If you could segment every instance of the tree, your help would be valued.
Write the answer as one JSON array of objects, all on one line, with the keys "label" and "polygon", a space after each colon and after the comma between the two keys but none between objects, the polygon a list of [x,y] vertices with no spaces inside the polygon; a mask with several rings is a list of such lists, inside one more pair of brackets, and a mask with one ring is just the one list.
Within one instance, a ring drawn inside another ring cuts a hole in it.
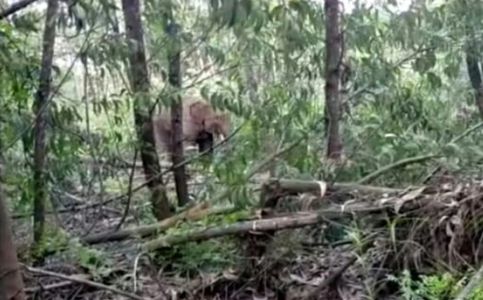
[{"label": "tree", "polygon": [[341,35],[339,17],[339,1],[335,0],[325,0],[326,26],[326,50],[325,73],[326,80],[325,85],[326,109],[325,108],[327,129],[327,158],[336,160],[340,159],[342,152],[342,142],[340,134],[340,117],[341,113],[340,106],[340,95],[339,91],[340,81],[340,67],[342,55],[341,50]]},{"label": "tree", "polygon": [[58,0],[48,0],[47,13],[44,31],[41,67],[38,87],[34,107],[35,124],[34,125],[34,135],[35,139],[34,144],[33,181],[34,195],[34,241],[37,243],[41,241],[44,229],[45,217],[45,204],[47,196],[46,163],[47,149],[46,137],[47,123],[47,117],[49,110],[52,64],[54,51],[57,19],[58,4]]},{"label": "tree", "polygon": [[[0,299],[22,300],[26,298],[23,290],[24,286],[17,258],[16,250],[14,245],[12,232],[11,231],[10,217],[7,208],[5,196],[3,192],[3,176],[4,162],[1,150],[0,153]],[[0,149],[2,148],[0,143]]]},{"label": "tree", "polygon": [[[172,139],[173,150],[172,153],[172,162],[175,167],[173,171],[178,201],[178,205],[182,206],[188,203],[189,199],[188,194],[188,190],[185,167],[182,163],[184,159],[183,146],[183,104],[181,99],[178,95],[173,101],[171,107],[171,124],[173,132]],[[179,25],[174,22],[172,15],[166,27],[166,32],[171,38],[173,44],[168,53],[169,71],[168,76],[169,84],[173,87],[179,90],[181,87],[181,70],[180,53],[181,51],[178,38],[178,29]]]},{"label": "tree", "polygon": [[151,198],[152,207],[154,216],[159,220],[164,219],[171,215],[170,209],[165,187],[162,178],[160,174],[161,170],[155,146],[152,118],[150,114],[151,102],[148,95],[150,85],[149,81],[143,36],[143,30],[141,20],[139,0],[122,0],[122,7],[125,20],[126,36],[129,47],[129,76],[131,88],[135,96],[134,111],[134,118],[145,178],[152,193]]},{"label": "tree", "polygon": [[469,77],[473,88],[475,92],[475,101],[481,116],[483,119],[483,86],[481,85],[482,81],[480,68],[478,60],[473,54],[471,54],[472,50],[467,50],[466,55],[466,60]]},{"label": "tree", "polygon": [[465,51],[466,57],[466,62],[468,74],[473,88],[475,93],[475,102],[478,109],[481,117],[483,118],[483,90],[481,72],[480,67],[480,63],[478,58],[479,54],[473,42],[470,41],[467,46]]},{"label": "tree", "polygon": [[11,231],[10,216],[9,216],[3,191],[0,185],[0,299],[18,300],[25,299],[25,295],[23,290],[24,286],[21,274],[17,260],[16,250],[13,241],[13,237]]}]

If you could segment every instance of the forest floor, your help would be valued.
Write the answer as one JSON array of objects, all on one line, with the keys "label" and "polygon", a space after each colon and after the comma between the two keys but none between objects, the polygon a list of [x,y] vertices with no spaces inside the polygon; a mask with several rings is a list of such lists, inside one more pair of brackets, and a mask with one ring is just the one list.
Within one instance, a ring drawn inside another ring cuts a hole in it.
[{"label": "forest floor", "polygon": [[[29,299],[360,299],[377,294],[377,299],[396,299],[397,286],[387,276],[405,269],[423,273],[443,265],[455,270],[462,270],[479,263],[482,253],[483,230],[476,224],[483,211],[483,186],[480,180],[445,176],[424,187],[409,187],[395,196],[382,195],[362,196],[358,193],[346,192],[342,198],[344,203],[358,203],[350,217],[328,217],[322,222],[301,228],[272,232],[242,234],[235,238],[224,237],[211,240],[209,245],[195,242],[169,248],[154,255],[141,252],[141,239],[130,239],[93,245],[86,247],[58,235],[49,236],[48,247],[55,250],[42,262],[24,271]],[[113,201],[99,206],[100,199],[83,200],[87,197],[79,193],[62,193],[58,198],[57,213],[48,215],[51,228],[63,229],[67,236],[82,238],[91,233],[112,231],[122,218],[124,204]],[[14,219],[14,230],[21,261],[27,265],[27,246],[31,239],[30,219],[17,215]],[[141,201],[145,196],[142,191],[133,200],[133,208],[123,227],[138,226],[141,222],[139,215],[150,206]],[[195,263],[191,268],[186,268],[187,260],[182,260],[182,254],[191,253],[193,261],[203,256],[208,262],[216,262],[216,258],[228,260],[214,268],[203,268]],[[322,203],[311,203],[311,210],[336,206],[341,211],[341,195],[327,194]],[[227,248],[228,243],[237,250],[227,256],[216,252]],[[285,204],[278,209],[292,212],[301,208]],[[349,239],[341,239],[341,229],[350,229]],[[291,198],[295,204],[304,195]],[[160,260],[160,256],[166,255],[169,262]],[[380,207],[368,213],[368,207]],[[74,277],[66,278],[58,274]]]}]

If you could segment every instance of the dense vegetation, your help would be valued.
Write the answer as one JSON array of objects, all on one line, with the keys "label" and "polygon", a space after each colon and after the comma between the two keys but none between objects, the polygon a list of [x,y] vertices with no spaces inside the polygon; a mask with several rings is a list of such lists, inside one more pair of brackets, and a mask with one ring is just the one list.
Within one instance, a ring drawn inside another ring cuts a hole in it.
[{"label": "dense vegetation", "polygon": [[[15,289],[25,285],[27,296],[115,299],[122,289],[131,298],[150,299],[175,292],[192,299],[241,299],[251,292],[272,299],[350,299],[340,291],[355,282],[351,299],[393,297],[408,299],[483,299],[483,293],[475,282],[481,279],[482,196],[479,181],[483,167],[483,87],[482,82],[483,2],[476,0],[395,0],[377,1],[293,0],[129,1],[125,0],[23,1],[12,3],[0,0],[0,152],[1,156],[0,219],[0,299],[24,299]],[[203,99],[217,110],[229,113],[231,126],[227,141],[215,144],[211,160],[174,142],[173,155],[153,151],[155,133],[149,126],[152,115],[170,110],[174,141],[180,141],[179,120],[187,111],[178,100],[190,98]],[[58,275],[83,273],[90,282],[73,282]],[[18,265],[12,250],[26,267],[15,272]],[[47,282],[35,277],[39,274],[52,276]],[[76,270],[56,268],[59,264]],[[65,285],[51,287],[58,281]]]}]

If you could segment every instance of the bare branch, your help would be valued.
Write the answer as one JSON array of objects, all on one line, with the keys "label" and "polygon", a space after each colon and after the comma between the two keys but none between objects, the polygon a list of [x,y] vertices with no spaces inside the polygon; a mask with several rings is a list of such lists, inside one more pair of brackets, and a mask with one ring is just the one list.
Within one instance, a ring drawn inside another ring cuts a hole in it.
[{"label": "bare branch", "polygon": [[146,298],[141,297],[131,293],[123,291],[113,287],[109,286],[80,277],[79,275],[66,275],[37,268],[27,266],[23,266],[30,272],[48,276],[56,277],[61,279],[79,283],[100,289],[107,290],[116,294],[124,296],[132,299],[141,300],[146,300]]}]

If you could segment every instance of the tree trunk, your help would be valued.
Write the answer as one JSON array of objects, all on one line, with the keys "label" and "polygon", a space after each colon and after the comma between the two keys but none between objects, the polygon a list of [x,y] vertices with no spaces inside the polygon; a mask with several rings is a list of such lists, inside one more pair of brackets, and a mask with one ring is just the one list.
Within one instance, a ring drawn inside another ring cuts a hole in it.
[{"label": "tree trunk", "polygon": [[17,258],[16,251],[13,240],[13,236],[11,230],[10,218],[3,189],[3,173],[4,163],[2,155],[2,146],[0,143],[0,299],[15,300],[21,300],[25,299],[24,286]]},{"label": "tree trunk", "polygon": [[340,95],[339,91],[340,79],[341,45],[341,36],[339,20],[339,0],[325,0],[326,28],[326,59],[325,64],[326,82],[325,87],[326,107],[325,112],[327,129],[326,127],[328,145],[327,148],[327,156],[329,159],[340,160],[342,153],[342,143],[339,126],[341,113],[340,106]]},{"label": "tree trunk", "polygon": [[[189,200],[185,166],[180,164],[184,161],[183,140],[183,104],[181,99],[178,95],[171,105],[171,110],[172,142],[172,162],[174,166],[180,165],[173,170],[177,196],[179,206],[183,206],[188,203]],[[179,91],[181,87],[181,71],[180,52],[181,52],[178,34],[178,25],[171,20],[166,29],[167,34],[171,37],[172,46],[169,47],[170,50],[168,55],[169,67],[168,80],[170,85]]]},{"label": "tree trunk", "polygon": [[152,119],[150,113],[151,103],[148,95],[149,89],[149,81],[143,36],[143,30],[141,21],[139,0],[122,0],[122,5],[125,22],[126,35],[129,47],[129,77],[132,91],[135,95],[134,112],[134,117],[144,172],[147,182],[152,194],[151,199],[153,214],[159,220],[169,217],[171,213],[165,187],[161,175],[161,170],[155,146]]},{"label": "tree trunk", "polygon": [[478,60],[478,56],[473,45],[468,45],[466,49],[466,61],[468,72],[469,77],[473,88],[475,92],[475,101],[479,111],[481,118],[483,118],[483,91],[482,80],[481,75],[480,64]]},{"label": "tree trunk", "polygon": [[13,237],[11,231],[10,217],[8,213],[8,210],[6,205],[2,187],[0,185],[0,299],[17,300],[25,299],[25,295],[23,290],[24,286],[17,258],[16,251],[13,241]]},{"label": "tree trunk", "polygon": [[49,111],[51,75],[52,64],[54,51],[57,18],[58,0],[49,0],[48,3],[46,21],[44,30],[42,56],[39,84],[34,106],[35,123],[34,126],[34,135],[35,139],[34,144],[33,179],[34,197],[34,240],[37,245],[41,240],[43,235],[45,218],[45,204],[47,196],[47,182],[45,174],[46,172],[45,167],[47,153],[46,132],[47,126],[46,119]]}]

